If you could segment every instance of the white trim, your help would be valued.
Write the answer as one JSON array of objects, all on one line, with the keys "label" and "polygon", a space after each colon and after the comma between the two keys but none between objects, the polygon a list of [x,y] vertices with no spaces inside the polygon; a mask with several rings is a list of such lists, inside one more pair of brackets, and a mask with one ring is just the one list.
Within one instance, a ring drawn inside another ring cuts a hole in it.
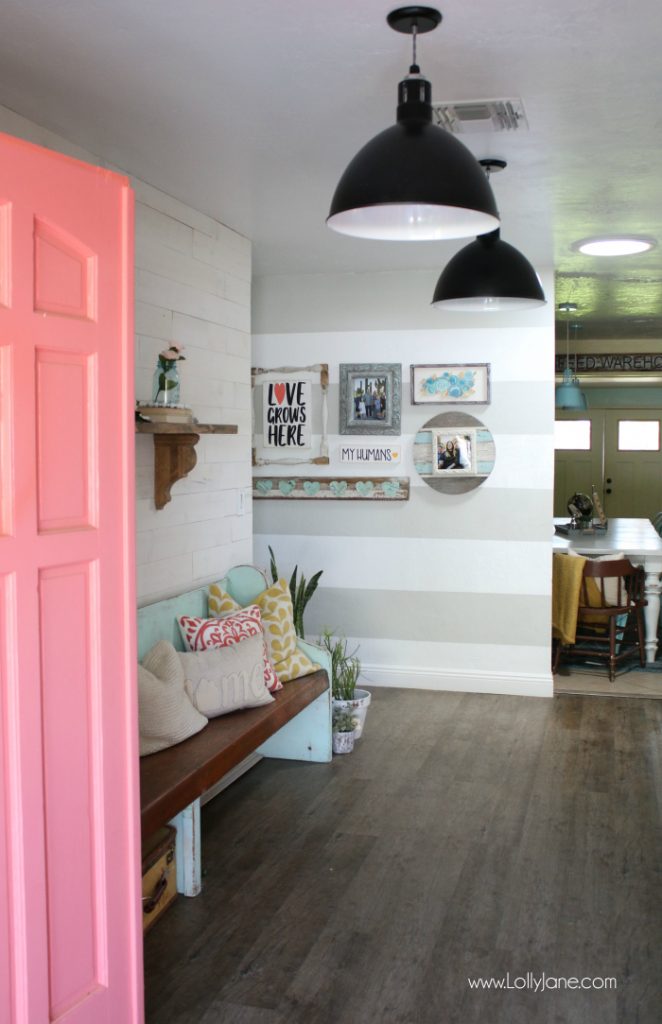
[{"label": "white trim", "polygon": [[549,673],[532,674],[479,671],[424,669],[414,667],[393,669],[383,665],[369,664],[362,667],[361,684],[367,687],[378,686],[428,690],[498,694],[550,698],[554,693],[551,666]]}]

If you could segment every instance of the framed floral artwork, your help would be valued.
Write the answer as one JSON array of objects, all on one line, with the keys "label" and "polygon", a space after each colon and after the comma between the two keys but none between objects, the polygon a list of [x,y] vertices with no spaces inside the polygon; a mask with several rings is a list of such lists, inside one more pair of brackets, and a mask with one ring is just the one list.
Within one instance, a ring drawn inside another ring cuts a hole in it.
[{"label": "framed floral artwork", "polygon": [[392,363],[339,364],[340,391],[339,414],[339,433],[362,435],[399,435],[401,418],[401,365]]},{"label": "framed floral artwork", "polygon": [[463,364],[411,365],[411,401],[413,405],[426,404],[490,404],[490,364]]}]

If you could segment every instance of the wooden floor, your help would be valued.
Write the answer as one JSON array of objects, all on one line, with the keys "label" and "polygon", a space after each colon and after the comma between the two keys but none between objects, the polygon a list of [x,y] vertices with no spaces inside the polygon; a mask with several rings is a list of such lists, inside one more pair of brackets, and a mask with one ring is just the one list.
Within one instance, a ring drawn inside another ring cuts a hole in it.
[{"label": "wooden floor", "polygon": [[[197,899],[180,896],[145,941],[147,1024],[505,1024],[660,1024],[662,1007],[662,701],[561,696],[554,700],[382,689],[374,691],[365,732],[352,755],[335,757],[330,766],[264,761],[203,809],[204,891]],[[616,978],[616,991],[520,990],[474,991],[467,978],[509,978],[510,986],[522,985],[529,972],[549,978]]]}]

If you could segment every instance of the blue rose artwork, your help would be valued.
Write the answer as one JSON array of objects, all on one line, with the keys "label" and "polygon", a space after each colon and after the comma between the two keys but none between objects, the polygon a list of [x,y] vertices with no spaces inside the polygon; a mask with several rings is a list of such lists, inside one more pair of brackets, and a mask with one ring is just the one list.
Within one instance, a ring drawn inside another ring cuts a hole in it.
[{"label": "blue rose artwork", "polygon": [[428,397],[450,398],[457,399],[469,396],[475,393],[476,375],[474,370],[466,370],[458,373],[453,373],[446,371],[439,375],[433,374],[421,381],[421,390]]}]

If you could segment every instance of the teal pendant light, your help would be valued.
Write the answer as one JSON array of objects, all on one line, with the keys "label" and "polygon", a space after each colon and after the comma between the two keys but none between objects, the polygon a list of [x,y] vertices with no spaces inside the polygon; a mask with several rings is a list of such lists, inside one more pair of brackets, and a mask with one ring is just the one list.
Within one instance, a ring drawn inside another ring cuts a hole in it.
[{"label": "teal pendant light", "polygon": [[[566,320],[566,365],[564,370],[562,382],[556,387],[555,398],[555,408],[571,411],[582,411],[588,409],[588,404],[577,377],[570,368],[569,357],[569,331],[570,327],[569,320]],[[576,304],[570,303],[561,303],[558,308],[562,312],[569,314],[577,310]]]}]

